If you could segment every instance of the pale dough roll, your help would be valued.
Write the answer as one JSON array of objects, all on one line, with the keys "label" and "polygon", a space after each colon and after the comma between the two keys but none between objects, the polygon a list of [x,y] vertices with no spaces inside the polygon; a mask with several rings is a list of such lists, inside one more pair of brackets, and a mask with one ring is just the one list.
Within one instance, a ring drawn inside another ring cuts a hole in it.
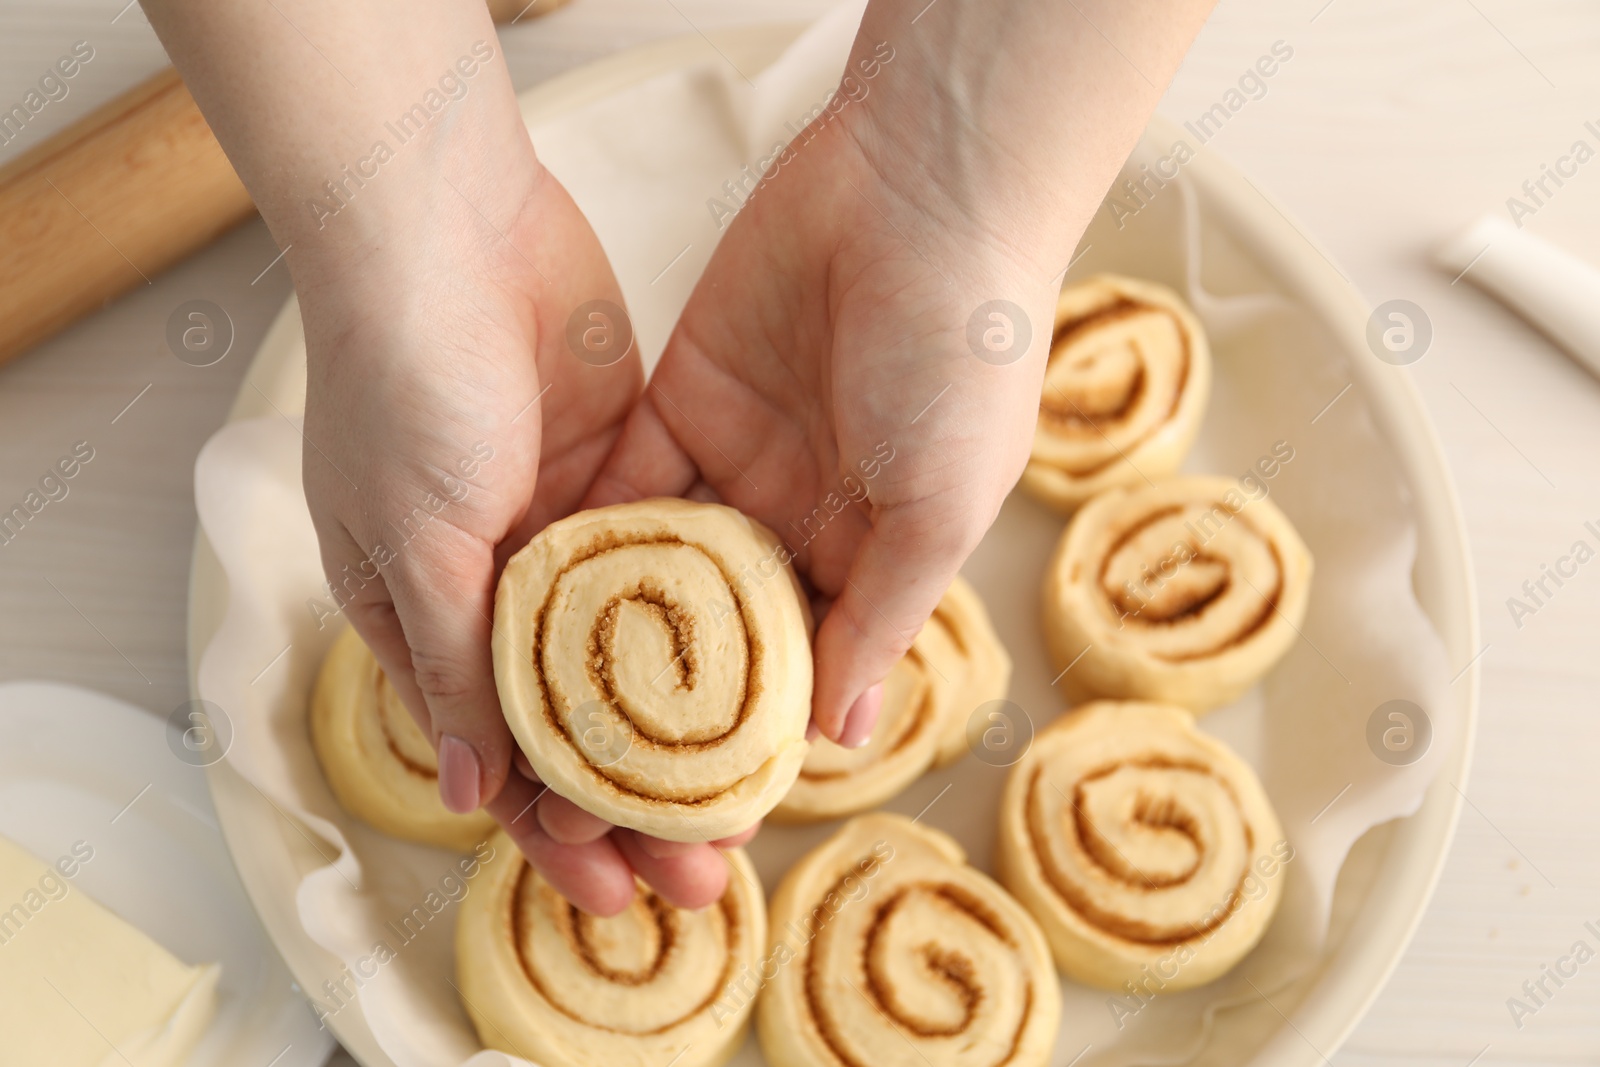
[{"label": "pale dough roll", "polygon": [[1072,517],[1047,569],[1043,594],[1043,628],[1064,689],[1075,702],[1097,697],[1167,701],[1202,712],[1234,700],[1271,668],[1296,641],[1306,613],[1313,566],[1309,551],[1284,514],[1267,497],[1252,498],[1233,479],[1185,476],[1134,490],[1111,489],[1087,504]]},{"label": "pale dough roll", "polygon": [[1105,988],[1168,992],[1204,984],[1227,972],[1256,945],[1270,923],[1283,893],[1284,865],[1295,855],[1253,770],[1224,745],[1196,730],[1192,712],[1171,705],[1101,701],[1082,706],[1043,730],[1010,775],[1001,803],[998,860],[1001,880],[1040,921],[1062,972],[1079,981]]},{"label": "pale dough roll", "polygon": [[1031,457],[1020,483],[1035,498],[1066,513],[1108,487],[1133,485],[1176,472],[1194,440],[1209,398],[1212,359],[1203,329],[1181,297],[1162,285],[1107,273],[1064,288],[1058,298],[1052,346],[1047,365]]},{"label": "pale dough roll", "polygon": [[765,905],[754,869],[741,849],[723,853],[733,868],[723,898],[698,912],[669,905],[641,883],[630,906],[616,917],[600,918],[578,911],[528,865],[510,838],[502,832],[490,841],[494,852],[461,905],[456,934],[457,982],[463,1003],[484,1045],[548,1067],[716,1067],[741,1046],[747,1029],[766,932]]},{"label": "pale dough roll", "polygon": [[867,746],[848,750],[822,737],[814,740],[795,784],[771,815],[779,820],[808,821],[837,817],[871,809],[892,798],[932,767],[945,766],[966,753],[966,726],[975,708],[1006,696],[1011,672],[1011,659],[996,635],[984,605],[970,585],[958,576],[908,651],[887,676],[881,713]]},{"label": "pale dough roll", "polygon": [[461,815],[448,811],[439,796],[437,757],[432,745],[400,699],[369,649],[354,628],[346,628],[325,657],[312,697],[310,713],[311,739],[326,778],[340,804],[352,815],[390,835],[466,852],[495,829],[493,819],[483,810]]},{"label": "pale dough roll", "polygon": [[812,678],[807,612],[785,550],[768,530],[730,507],[657,499],[579,513],[548,526],[506,564],[496,596],[494,662],[500,701],[514,735],[540,778],[555,791],[604,820],[663,838],[685,841],[714,840],[745,829],[769,812],[793,783],[806,752]]},{"label": "pale dough roll", "polygon": [[1059,986],[1046,943],[1035,922],[999,885],[967,864],[960,846],[946,834],[896,814],[877,813],[856,817],[791,869],[770,903],[773,944],[762,976],[768,979],[757,1006],[758,1031],[765,1059],[774,1067],[882,1067],[891,1063],[936,1067],[1043,1067],[1054,1045],[1061,1009]]}]

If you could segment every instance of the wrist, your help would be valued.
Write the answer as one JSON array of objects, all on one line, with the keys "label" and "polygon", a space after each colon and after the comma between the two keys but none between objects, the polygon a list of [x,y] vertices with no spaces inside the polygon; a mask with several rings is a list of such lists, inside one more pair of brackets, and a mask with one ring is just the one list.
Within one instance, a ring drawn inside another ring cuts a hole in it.
[{"label": "wrist", "polygon": [[[868,169],[869,176],[890,198],[925,217],[953,252],[964,257],[989,246],[1001,255],[1052,260],[1069,251],[1087,218],[1078,218],[1054,182],[1061,169],[1058,147],[1017,127],[1016,116],[995,114],[1012,102],[950,88],[951,68],[958,65],[948,44],[896,42],[891,34],[864,21],[847,66],[846,78],[858,81],[859,106],[846,107],[839,119]],[[863,69],[876,64],[881,72],[869,82]]]},{"label": "wrist", "polygon": [[411,259],[420,270],[431,257],[447,256],[463,237],[510,227],[541,173],[494,37],[468,45],[454,61],[434,60],[440,71],[427,78],[406,78],[406,87],[384,93],[387,103],[366,108],[359,121],[346,122],[345,129],[316,138],[315,144],[294,153],[259,199],[262,211],[299,283],[322,284],[352,272],[367,274]]},{"label": "wrist", "polygon": [[890,48],[895,55],[857,107],[846,109],[846,123],[871,167],[890,192],[916,207],[932,211],[963,240],[998,243],[1000,250],[1051,260],[1048,270],[1059,270],[1136,140],[1212,0],[1131,0],[1113,5],[1041,4],[1026,0],[871,0],[852,51],[850,69],[877,49]]},{"label": "wrist", "polygon": [[520,146],[503,146],[477,160],[447,144],[422,148],[407,171],[380,176],[355,192],[338,214],[307,225],[286,256],[306,317],[323,316],[338,322],[360,321],[375,308],[387,308],[398,322],[434,307],[444,293],[480,300],[526,285],[532,243],[527,239],[539,184],[548,178],[522,134]]}]

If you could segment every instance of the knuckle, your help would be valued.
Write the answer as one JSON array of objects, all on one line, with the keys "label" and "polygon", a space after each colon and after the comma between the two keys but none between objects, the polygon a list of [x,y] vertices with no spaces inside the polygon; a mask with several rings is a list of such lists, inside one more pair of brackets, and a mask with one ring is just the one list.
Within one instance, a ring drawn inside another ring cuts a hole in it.
[{"label": "knuckle", "polygon": [[890,629],[886,627],[887,635],[882,642],[885,655],[897,660],[903,657],[910,649],[916,634],[898,628]]},{"label": "knuckle", "polygon": [[447,657],[437,655],[430,652],[413,649],[412,654],[413,673],[417,686],[430,705],[438,704],[447,707],[462,703],[471,697],[478,689],[478,681],[460,664]]},{"label": "knuckle", "polygon": [[908,651],[916,635],[914,631],[909,631],[891,624],[874,610],[863,593],[842,598],[836,607],[859,640],[860,646],[881,651],[882,656],[898,659]]}]

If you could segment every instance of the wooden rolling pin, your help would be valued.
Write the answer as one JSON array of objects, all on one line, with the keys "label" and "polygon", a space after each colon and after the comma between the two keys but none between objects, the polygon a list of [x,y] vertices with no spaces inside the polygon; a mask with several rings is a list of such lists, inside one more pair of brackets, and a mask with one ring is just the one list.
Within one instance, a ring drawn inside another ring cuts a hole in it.
[{"label": "wooden rolling pin", "polygon": [[[11,359],[134,286],[143,284],[254,214],[253,204],[175,69],[168,68],[0,168],[0,364]],[[488,0],[491,13],[498,23],[535,17],[561,6],[562,0]]]}]

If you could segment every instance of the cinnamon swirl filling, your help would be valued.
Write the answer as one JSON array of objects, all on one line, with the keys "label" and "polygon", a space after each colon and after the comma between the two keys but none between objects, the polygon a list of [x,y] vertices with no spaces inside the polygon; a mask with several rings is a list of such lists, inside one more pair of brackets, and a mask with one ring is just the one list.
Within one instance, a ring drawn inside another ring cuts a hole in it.
[{"label": "cinnamon swirl filling", "polygon": [[1203,328],[1177,293],[1153,283],[1116,275],[1100,275],[1064,288],[1059,298],[1051,350],[1046,368],[1033,449],[1021,485],[1040,500],[1068,513],[1095,493],[1110,487],[1133,485],[1175,472],[1196,435],[1210,393],[1211,359]]},{"label": "cinnamon swirl filling", "polygon": [[1064,688],[1076,701],[1098,697],[1163,700],[1204,711],[1236,699],[1298,641],[1307,608],[1312,569],[1310,553],[1285,516],[1265,494],[1249,495],[1230,479],[1186,476],[1131,490],[1110,490],[1087,503],[1069,522],[1047,571],[1042,605],[1046,637]]},{"label": "cinnamon swirl filling", "polygon": [[728,507],[655,499],[582,513],[550,525],[508,562],[497,590],[494,651],[497,686],[508,722],[534,769],[548,786],[609,822],[680,841],[712,840],[738,832],[767,813],[792,783],[806,752],[804,733],[810,710],[811,663],[806,614],[792,569],[770,565],[782,547],[768,531]]},{"label": "cinnamon swirl filling", "polygon": [[856,818],[791,870],[774,900],[772,915],[778,944],[802,931],[799,920],[811,916],[810,937],[796,947],[795,960],[769,983],[758,1008],[759,1031],[767,1061],[782,1067],[871,1067],[905,1060],[909,1042],[918,1060],[935,1066],[1032,1067],[1046,1063],[1060,1016],[1059,988],[1042,937],[1024,911],[997,885],[965,864],[961,851],[948,836],[902,817],[879,813]]},{"label": "cinnamon swirl filling", "polygon": [[1163,987],[1182,988],[1207,982],[1227,971],[1255,945],[1270,922],[1281,894],[1282,865],[1294,855],[1253,770],[1219,742],[1199,732],[1189,711],[1164,704],[1099,701],[1077,709],[1043,731],[1013,771],[1002,800],[999,855],[1002,880],[1040,922],[1062,970],[1083,982],[1113,988],[1160,964]]},{"label": "cinnamon swirl filling", "polygon": [[766,931],[765,906],[753,867],[741,849],[725,853],[734,870],[722,899],[698,912],[672,906],[641,883],[627,908],[610,918],[585,914],[569,903],[526,862],[511,838],[503,832],[491,840],[492,854],[462,901],[456,936],[457,987],[484,1045],[542,1064],[578,1067],[677,1063],[677,1067],[716,1067],[741,1045],[753,1007]]}]

